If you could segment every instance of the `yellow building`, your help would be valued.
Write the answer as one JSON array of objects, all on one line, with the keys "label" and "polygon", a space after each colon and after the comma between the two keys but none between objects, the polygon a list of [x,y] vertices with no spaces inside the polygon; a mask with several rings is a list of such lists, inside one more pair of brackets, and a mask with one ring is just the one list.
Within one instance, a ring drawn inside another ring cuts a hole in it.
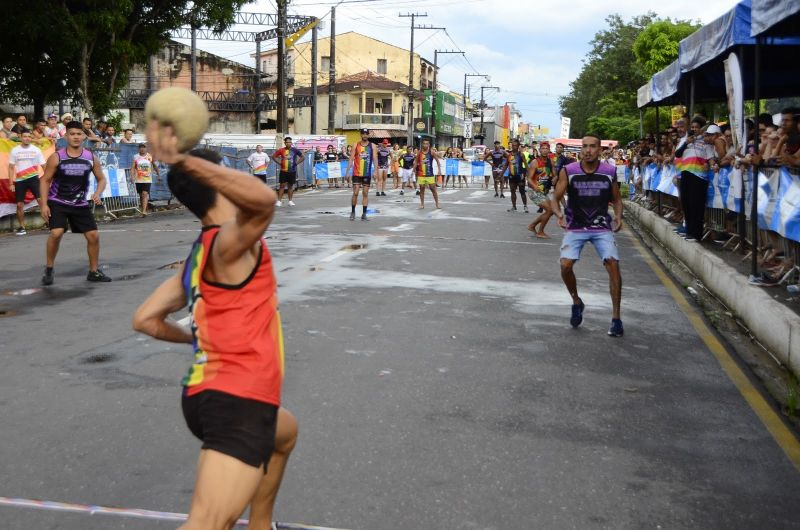
[{"label": "yellow building", "polygon": [[[343,89],[349,89],[346,96],[336,88],[337,104],[334,120],[337,135],[358,129],[360,123],[391,126],[383,129],[394,131],[407,131],[407,104],[409,57],[409,50],[392,45],[356,32],[348,32],[336,36],[336,58],[335,71],[337,83],[344,81]],[[297,44],[287,52],[287,76],[290,94],[295,92],[309,94],[311,82],[311,41]],[[330,38],[319,38],[317,50],[318,91],[317,112],[317,128],[320,133],[327,132],[328,118],[328,101],[327,90],[330,66]],[[413,89],[419,91],[432,88],[434,73],[433,64],[415,53],[413,57],[414,65]],[[310,107],[288,110],[289,129],[296,134],[310,133]],[[277,48],[263,52],[260,57],[262,71],[272,81],[276,80],[277,66]],[[421,92],[414,104],[414,117],[421,116]],[[262,121],[275,120],[275,111],[262,113]],[[273,84],[264,88],[273,98],[277,91]],[[360,81],[378,85],[367,91]],[[384,81],[392,82],[391,88]],[[357,114],[366,116],[353,117]]]}]

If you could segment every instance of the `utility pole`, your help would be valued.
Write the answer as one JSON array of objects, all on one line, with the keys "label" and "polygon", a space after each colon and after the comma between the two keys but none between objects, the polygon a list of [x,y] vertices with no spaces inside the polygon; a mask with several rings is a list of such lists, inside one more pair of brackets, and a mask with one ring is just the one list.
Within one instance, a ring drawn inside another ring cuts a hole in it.
[{"label": "utility pole", "polygon": [[501,88],[494,86],[481,86],[481,92],[480,107],[481,111],[480,116],[480,127],[479,132],[482,144],[485,145],[484,120],[484,110],[486,106],[484,99],[484,89],[495,89],[499,91]]},{"label": "utility pole", "polygon": [[190,84],[192,92],[197,90],[196,83],[196,58],[197,54],[196,41],[196,31],[197,29],[193,20],[191,28],[191,73]]},{"label": "utility pole", "polygon": [[402,18],[411,18],[411,37],[409,61],[408,103],[408,130],[407,145],[413,146],[413,123],[414,111],[413,107],[414,101],[414,36],[415,29],[430,29],[441,30],[446,28],[441,27],[425,26],[419,26],[415,25],[415,21],[416,17],[428,17],[427,13],[409,13],[407,14],[398,14]]},{"label": "utility pole", "polygon": [[255,124],[256,134],[260,134],[261,130],[260,126],[261,112],[260,90],[261,86],[261,40],[256,37],[256,59],[254,95],[256,104],[255,117]]},{"label": "utility pole", "polygon": [[434,139],[434,145],[437,145],[436,136],[436,131],[435,127],[436,123],[436,110],[438,86],[437,84],[438,78],[438,54],[459,54],[464,55],[464,51],[458,51],[434,50],[434,77],[432,94],[431,113],[431,124],[430,129]]},{"label": "utility pole", "polygon": [[[490,82],[490,77],[484,74],[470,74],[464,73],[464,87],[463,98],[465,114],[464,118],[466,119],[466,110],[468,98],[468,92],[467,77],[482,77],[488,82]],[[470,123],[472,119],[472,115],[469,115]],[[473,137],[475,136],[473,133]]]},{"label": "utility pole", "polygon": [[310,128],[310,132],[313,136],[317,134],[317,97],[318,93],[317,80],[317,66],[318,44],[318,35],[317,24],[312,29],[312,48],[311,52],[312,56],[311,61],[311,107]]},{"label": "utility pole", "polygon": [[277,82],[278,84],[277,97],[276,133],[288,133],[287,104],[286,94],[287,90],[286,75],[286,45],[285,47],[287,5],[290,0],[276,0],[278,11],[277,16],[278,20],[277,33]]},{"label": "utility pole", "polygon": [[336,101],[335,84],[336,72],[335,68],[336,50],[335,34],[336,8],[332,6],[331,11],[330,45],[329,54],[329,82],[328,119],[328,134],[332,136],[335,132],[335,121]]}]

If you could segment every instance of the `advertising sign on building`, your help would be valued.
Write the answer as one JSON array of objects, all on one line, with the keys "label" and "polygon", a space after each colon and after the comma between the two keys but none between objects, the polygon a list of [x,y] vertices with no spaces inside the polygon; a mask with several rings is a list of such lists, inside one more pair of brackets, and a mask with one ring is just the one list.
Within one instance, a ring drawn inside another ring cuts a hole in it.
[{"label": "advertising sign on building", "polygon": [[467,139],[471,139],[473,136],[472,129],[472,125],[473,125],[471,120],[464,120],[463,131],[463,137]]}]

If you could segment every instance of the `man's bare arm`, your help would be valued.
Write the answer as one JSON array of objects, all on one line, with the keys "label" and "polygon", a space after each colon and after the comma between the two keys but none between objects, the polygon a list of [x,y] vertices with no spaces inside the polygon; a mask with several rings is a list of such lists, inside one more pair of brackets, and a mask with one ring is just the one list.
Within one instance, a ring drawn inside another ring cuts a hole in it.
[{"label": "man's bare arm", "polygon": [[49,222],[50,216],[50,210],[47,201],[49,195],[51,184],[59,163],[59,158],[57,154],[53,152],[47,160],[44,173],[40,179],[40,213],[45,222]]},{"label": "man's bare arm", "polygon": [[134,315],[132,325],[135,330],[146,334],[160,340],[179,343],[192,343],[192,335],[190,331],[174,322],[167,320],[168,315],[177,311],[186,305],[186,297],[181,280],[182,271],[181,270],[163,283],[139,306]]}]

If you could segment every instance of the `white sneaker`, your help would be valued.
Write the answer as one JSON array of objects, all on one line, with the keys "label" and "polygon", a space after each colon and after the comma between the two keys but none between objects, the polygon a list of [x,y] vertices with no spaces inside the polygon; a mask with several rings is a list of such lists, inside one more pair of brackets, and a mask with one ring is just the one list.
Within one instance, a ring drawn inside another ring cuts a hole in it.
[{"label": "white sneaker", "polygon": [[282,206],[282,204],[281,200],[277,200],[275,204],[276,207],[278,207]]},{"label": "white sneaker", "polygon": [[288,203],[288,205],[292,207],[296,206],[296,205],[291,199]]}]

